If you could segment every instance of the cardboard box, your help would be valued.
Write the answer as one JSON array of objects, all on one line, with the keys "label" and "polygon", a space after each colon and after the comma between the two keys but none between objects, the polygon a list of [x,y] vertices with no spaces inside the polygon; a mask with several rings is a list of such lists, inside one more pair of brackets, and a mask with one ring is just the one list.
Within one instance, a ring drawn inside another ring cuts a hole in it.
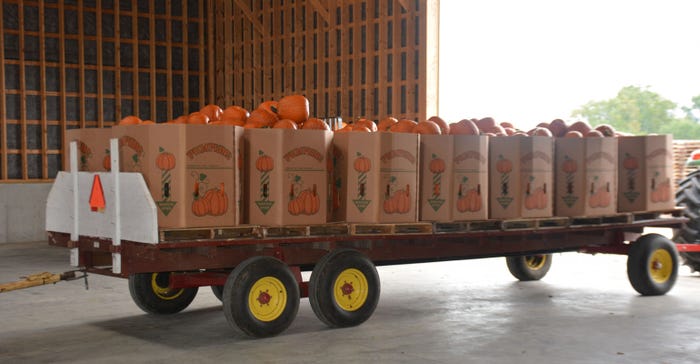
[{"label": "cardboard box", "polygon": [[494,137],[489,140],[489,202],[490,218],[501,219],[551,217],[553,213],[553,162],[554,138],[543,136],[535,136],[525,137],[517,136],[515,137]]},{"label": "cardboard box", "polygon": [[655,135],[651,136],[641,136],[619,137],[618,142],[619,152],[618,211],[622,212],[637,211],[661,211],[671,209],[675,207],[673,179],[673,148],[671,135]]},{"label": "cardboard box", "polygon": [[483,220],[488,218],[488,137],[473,135],[421,135],[420,140],[420,197],[419,201],[420,213],[420,220],[435,221]]},{"label": "cardboard box", "polygon": [[63,152],[63,163],[62,170],[70,171],[70,142],[76,141],[78,145],[78,171],[102,172],[110,170],[109,141],[113,132],[111,128],[81,128],[66,130]]},{"label": "cardboard box", "polygon": [[617,212],[617,192],[618,144],[616,138],[556,138],[555,154],[556,158],[555,171],[555,216],[596,216],[613,214]]},{"label": "cardboard box", "polygon": [[419,147],[418,134],[378,132],[376,133],[337,133],[333,140],[333,171],[334,169],[332,188],[334,220],[355,223],[396,223],[417,221]]},{"label": "cardboard box", "polygon": [[114,134],[119,137],[120,159],[121,171],[142,173],[157,206],[159,227],[172,228],[223,226],[234,226],[241,223],[240,196],[242,190],[240,172],[243,129],[239,127],[218,125],[157,124],[149,125],[117,126],[113,128]]},{"label": "cardboard box", "polygon": [[245,129],[248,179],[247,193],[247,207],[250,224],[277,225],[317,224],[328,222],[329,216],[329,191],[330,155],[333,132],[320,130],[262,129]]}]

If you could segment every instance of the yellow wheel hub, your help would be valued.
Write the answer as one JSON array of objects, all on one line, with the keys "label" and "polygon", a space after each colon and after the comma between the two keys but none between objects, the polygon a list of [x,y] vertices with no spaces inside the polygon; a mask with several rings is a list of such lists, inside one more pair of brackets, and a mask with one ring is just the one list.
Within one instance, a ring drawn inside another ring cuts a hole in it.
[{"label": "yellow wheel hub", "polygon": [[364,305],[369,293],[369,285],[365,275],[360,271],[352,267],[341,272],[336,279],[333,290],[335,301],[341,309],[348,311],[355,311],[359,309]]},{"label": "yellow wheel hub", "polygon": [[287,304],[287,292],[282,282],[277,278],[270,276],[266,276],[256,281],[253,285],[249,293],[248,302],[248,306],[253,316],[257,319],[264,322],[270,322],[280,317],[284,310]]},{"label": "yellow wheel hub", "polygon": [[170,273],[153,273],[151,279],[151,287],[154,294],[159,298],[163,300],[172,300],[177,298],[183,294],[184,289],[173,289],[169,288],[169,279]]},{"label": "yellow wheel hub", "polygon": [[667,250],[663,249],[656,249],[652,254],[649,261],[649,270],[652,280],[658,283],[663,283],[667,281],[671,277],[673,269],[673,261],[671,255]]},{"label": "yellow wheel hub", "polygon": [[531,270],[538,270],[542,268],[545,264],[547,259],[546,255],[534,255],[530,256],[526,256],[525,259],[526,266]]}]

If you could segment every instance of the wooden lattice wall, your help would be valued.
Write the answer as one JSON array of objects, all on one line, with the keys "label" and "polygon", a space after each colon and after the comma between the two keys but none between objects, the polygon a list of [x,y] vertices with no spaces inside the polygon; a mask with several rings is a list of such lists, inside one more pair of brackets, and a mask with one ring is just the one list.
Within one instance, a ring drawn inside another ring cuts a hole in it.
[{"label": "wooden lattice wall", "polygon": [[0,57],[4,65],[0,70],[0,130],[0,181],[29,181],[52,179],[61,167],[62,140],[65,130],[80,127],[107,127],[124,116],[134,114],[146,119],[165,121],[201,107],[207,98],[207,75],[208,55],[206,25],[209,3],[203,0],[144,1],[140,0],[99,0],[55,1],[3,0],[0,7]]},{"label": "wooden lattice wall", "polygon": [[287,94],[299,92],[311,100],[311,113],[319,118],[340,116],[344,118],[367,117],[375,120],[389,115],[418,120],[437,113],[437,22],[439,1],[435,0],[229,0],[216,0],[211,5],[216,21],[209,25],[215,35],[211,40],[216,53],[210,83],[215,89],[216,101],[220,106],[239,105],[251,109],[264,100],[278,99]]}]

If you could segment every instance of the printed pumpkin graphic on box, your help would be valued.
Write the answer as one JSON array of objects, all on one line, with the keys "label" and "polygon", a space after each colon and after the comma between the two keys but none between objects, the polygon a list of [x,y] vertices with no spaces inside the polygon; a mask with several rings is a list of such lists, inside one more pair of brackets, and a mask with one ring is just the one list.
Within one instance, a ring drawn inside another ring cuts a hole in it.
[{"label": "printed pumpkin graphic on box", "polygon": [[201,174],[194,173],[193,176],[195,179],[193,190],[193,199],[191,205],[191,209],[193,214],[198,217],[202,217],[207,215],[216,216],[223,216],[228,210],[228,196],[225,191],[224,183],[220,183],[219,185],[214,187],[210,186],[208,179],[206,174],[200,173]]},{"label": "printed pumpkin graphic on box", "polygon": [[[527,210],[541,210],[547,208],[548,204],[547,189],[547,184],[543,182],[542,186],[535,187],[534,188],[530,182],[526,185],[525,198],[524,205]],[[533,180],[532,176],[530,179]]]},{"label": "printed pumpkin graphic on box", "polygon": [[457,210],[460,212],[476,212],[482,210],[483,202],[481,191],[481,184],[477,184],[476,187],[470,188],[468,186],[468,178],[464,177],[458,188],[457,205]]},{"label": "printed pumpkin graphic on box", "polygon": [[367,193],[367,173],[372,169],[372,164],[370,159],[358,152],[353,164],[353,169],[357,174],[357,182],[358,186],[357,197],[353,201],[354,204],[360,212],[363,212],[371,202],[371,200],[366,199]]},{"label": "printed pumpkin graphic on box", "polygon": [[428,200],[429,205],[435,210],[433,211],[438,211],[445,201],[445,199],[441,198],[442,192],[442,176],[446,169],[446,165],[444,159],[438,157],[437,155],[433,154],[429,164],[429,170],[432,176],[432,196]]},{"label": "printed pumpkin graphic on box", "polygon": [[499,204],[505,209],[510,205],[513,200],[510,190],[510,174],[513,169],[513,162],[499,154],[498,159],[496,166],[496,171],[500,178],[500,196],[496,198]]},{"label": "printed pumpkin graphic on box", "polygon": [[639,166],[639,162],[636,157],[629,155],[631,154],[626,153],[623,160],[624,173],[625,173],[624,177],[626,182],[627,187],[625,193],[624,191],[624,196],[631,202],[635,201],[639,197],[640,193],[636,188],[636,180]]},{"label": "printed pumpkin graphic on box", "polygon": [[299,215],[314,215],[318,213],[320,209],[320,200],[317,191],[317,185],[313,184],[311,188],[305,186],[300,175],[294,175],[293,181],[290,185],[288,208],[288,212],[292,215],[296,216]]},{"label": "printed pumpkin graphic on box", "polygon": [[388,214],[405,214],[410,211],[412,202],[410,189],[410,185],[406,183],[405,188],[398,188],[397,186],[395,177],[391,177],[390,183],[386,185],[385,199],[383,205],[384,212]]},{"label": "printed pumpkin graphic on box", "polygon": [[257,206],[263,214],[266,214],[275,202],[269,200],[270,194],[270,173],[274,168],[274,160],[270,156],[265,154],[262,150],[258,151],[258,156],[255,163],[255,167],[259,174],[259,199],[255,201]]},{"label": "printed pumpkin graphic on box", "polygon": [[155,165],[157,169],[161,171],[160,189],[161,188],[160,200],[156,201],[156,204],[166,217],[173,209],[177,202],[171,200],[172,194],[171,194],[173,178],[172,177],[171,172],[176,166],[176,158],[174,154],[166,151],[163,147],[159,147],[159,153],[155,160]]}]

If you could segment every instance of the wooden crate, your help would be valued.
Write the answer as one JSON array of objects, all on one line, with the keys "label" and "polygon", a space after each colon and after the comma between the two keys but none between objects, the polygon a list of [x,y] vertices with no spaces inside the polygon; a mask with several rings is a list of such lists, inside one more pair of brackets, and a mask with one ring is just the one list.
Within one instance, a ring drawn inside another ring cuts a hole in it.
[{"label": "wooden crate", "polygon": [[252,110],[264,100],[276,100],[288,94],[299,93],[306,95],[311,103],[311,114],[317,117],[342,117],[346,120],[358,117],[366,117],[376,120],[389,115],[402,118],[420,120],[437,113],[437,21],[439,0],[308,0],[304,1],[280,0],[256,1],[246,0],[217,0],[209,5],[217,20],[210,26],[210,45],[215,51],[209,82],[217,104],[222,106],[239,105]]},{"label": "wooden crate", "polygon": [[134,114],[144,119],[164,121],[200,108],[206,98],[208,48],[206,42],[207,1],[160,1],[118,0],[112,1],[90,0],[56,1],[3,0],[0,6],[0,56],[4,65],[0,69],[0,128],[0,181],[15,181],[44,180],[54,178],[61,165],[64,134],[68,128],[108,127],[124,116]]},{"label": "wooden crate", "polygon": [[674,165],[674,181],[676,185],[689,173],[691,172],[693,168],[687,168],[685,164],[691,153],[695,150],[700,149],[700,140],[674,140],[673,143]]}]

